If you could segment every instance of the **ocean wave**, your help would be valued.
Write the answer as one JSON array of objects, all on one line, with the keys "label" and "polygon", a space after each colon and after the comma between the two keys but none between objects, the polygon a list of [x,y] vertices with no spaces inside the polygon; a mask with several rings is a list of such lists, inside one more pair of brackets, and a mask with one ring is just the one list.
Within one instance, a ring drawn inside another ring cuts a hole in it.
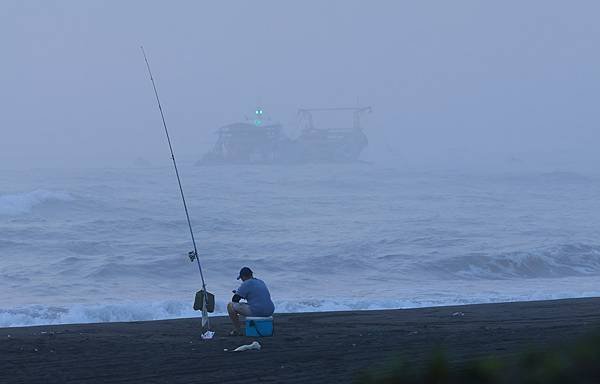
[{"label": "ocean wave", "polygon": [[0,195],[0,215],[8,215],[8,216],[24,214],[30,212],[35,207],[46,203],[57,202],[66,202],[74,200],[74,199],[69,193],[57,191],[51,191],[40,189],[34,191],[12,194],[8,194]]},{"label": "ocean wave", "polygon": [[[0,309],[0,327],[8,327],[42,325],[114,322],[143,321],[199,317],[200,313],[192,310],[190,301],[178,301],[171,300],[145,303],[135,302],[122,302],[117,304],[89,305],[78,304],[64,307],[35,305],[13,309]],[[371,300],[358,301],[350,299],[344,300],[287,300],[275,302],[278,313],[315,312],[378,309],[387,309],[409,307],[418,307],[441,304],[429,301],[420,303],[394,300],[369,301]],[[211,316],[226,316],[226,301],[218,301],[215,305],[215,313]]]},{"label": "ocean wave", "polygon": [[79,304],[66,307],[36,305],[11,309],[0,309],[0,327],[7,327],[41,325],[87,323],[118,322],[149,320],[159,320],[173,318],[193,317],[195,313],[188,302],[163,301],[153,303],[125,302],[117,304],[91,305],[83,305]]},{"label": "ocean wave", "polygon": [[472,279],[542,278],[556,277],[600,275],[600,246],[581,244],[565,244],[532,250],[501,253],[493,255],[485,254],[470,254],[427,263],[420,267],[426,270],[435,271],[444,276]]},{"label": "ocean wave", "polygon": [[[199,318],[201,313],[193,310],[190,301],[168,300],[144,303],[137,302],[121,302],[117,304],[91,305],[76,304],[69,306],[48,306],[36,305],[11,309],[0,309],[0,327],[14,327],[44,325],[120,322],[164,320],[183,318]],[[567,292],[539,293],[518,295],[500,294],[493,296],[486,294],[478,295],[474,294],[442,296],[426,298],[400,299],[358,300],[350,298],[340,299],[275,300],[276,314],[316,312],[333,312],[344,311],[404,309],[492,303],[559,299],[597,296],[599,292],[589,292],[585,294],[577,294],[573,292]],[[215,305],[215,312],[210,316],[227,316],[225,301],[217,301]]]},{"label": "ocean wave", "polygon": [[168,258],[146,262],[131,263],[125,262],[108,262],[96,268],[85,276],[89,279],[120,279],[135,276],[153,276],[163,278],[169,277],[176,279],[189,270],[189,261],[180,256],[176,258]]},{"label": "ocean wave", "polygon": [[[46,325],[91,323],[145,321],[200,317],[200,313],[193,310],[190,301],[171,301],[164,301],[144,303],[136,302],[122,302],[117,304],[89,305],[78,304],[67,306],[51,306],[35,305],[11,309],[0,309],[0,327],[10,327]],[[276,313],[293,313],[365,310],[412,308],[471,303],[471,300],[427,300],[417,301],[392,299],[388,300],[363,300],[343,299],[329,300],[310,299],[306,300],[291,300],[275,301]],[[226,301],[217,301],[215,305],[215,312],[210,316],[227,316]]]}]

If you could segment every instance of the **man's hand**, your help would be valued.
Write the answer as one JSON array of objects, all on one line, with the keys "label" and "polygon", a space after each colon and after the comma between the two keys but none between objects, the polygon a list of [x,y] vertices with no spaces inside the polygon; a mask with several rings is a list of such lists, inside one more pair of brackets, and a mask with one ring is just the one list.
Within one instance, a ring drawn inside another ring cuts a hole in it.
[{"label": "man's hand", "polygon": [[241,296],[237,295],[239,294],[234,294],[231,300],[232,302],[239,303],[241,299]]}]

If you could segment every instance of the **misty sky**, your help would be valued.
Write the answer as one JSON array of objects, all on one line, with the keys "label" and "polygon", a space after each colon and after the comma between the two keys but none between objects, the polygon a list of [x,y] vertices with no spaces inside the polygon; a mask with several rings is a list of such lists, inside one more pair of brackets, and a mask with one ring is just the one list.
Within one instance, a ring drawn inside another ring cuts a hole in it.
[{"label": "misty sky", "polygon": [[177,153],[183,161],[194,162],[213,144],[215,128],[250,116],[257,103],[293,132],[298,107],[373,105],[373,113],[364,121],[371,144],[362,158],[402,166],[440,163],[471,164],[513,164],[516,168],[536,161],[557,169],[595,167],[600,136],[600,3],[593,1],[307,1],[49,1],[3,0],[0,4],[0,130],[0,168],[83,166],[131,166],[137,157],[168,166],[168,156],[159,117],[139,46],[143,43],[151,61]]}]

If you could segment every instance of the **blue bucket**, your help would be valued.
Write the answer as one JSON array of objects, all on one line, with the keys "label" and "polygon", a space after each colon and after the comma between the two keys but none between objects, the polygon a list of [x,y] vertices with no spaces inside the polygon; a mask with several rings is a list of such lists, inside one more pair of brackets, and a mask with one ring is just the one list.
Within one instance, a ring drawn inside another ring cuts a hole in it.
[{"label": "blue bucket", "polygon": [[246,317],[245,322],[245,336],[251,336],[259,337],[272,336],[273,334],[273,316],[269,317]]}]

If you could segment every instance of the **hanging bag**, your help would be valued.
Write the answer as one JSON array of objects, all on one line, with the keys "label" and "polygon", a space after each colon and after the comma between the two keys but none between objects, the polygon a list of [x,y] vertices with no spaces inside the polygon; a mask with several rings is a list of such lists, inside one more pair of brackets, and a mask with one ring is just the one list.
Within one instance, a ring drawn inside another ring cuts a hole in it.
[{"label": "hanging bag", "polygon": [[[210,313],[214,313],[215,301],[215,297],[212,293],[208,292],[205,293],[204,290],[201,290],[196,293],[193,308],[195,311],[203,310],[204,303],[206,302],[206,311]],[[206,294],[206,300],[203,299]]]}]

